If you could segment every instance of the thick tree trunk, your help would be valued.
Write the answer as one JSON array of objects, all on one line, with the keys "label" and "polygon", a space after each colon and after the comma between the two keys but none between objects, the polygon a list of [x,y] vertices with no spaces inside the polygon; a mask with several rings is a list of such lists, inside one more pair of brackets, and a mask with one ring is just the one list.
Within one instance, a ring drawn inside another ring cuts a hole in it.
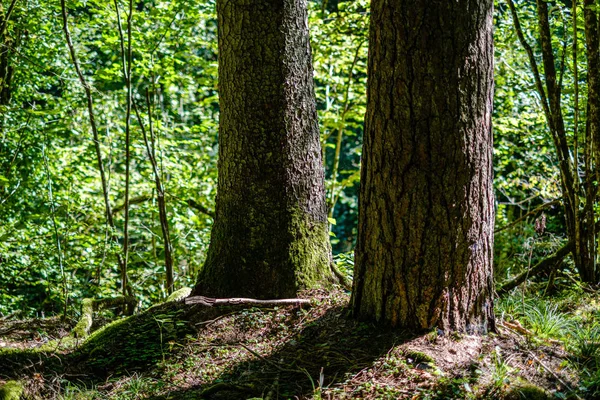
[{"label": "thick tree trunk", "polygon": [[372,0],[371,13],[368,96],[359,203],[359,226],[352,307],[355,316],[397,326],[420,330],[436,326],[442,329],[476,332],[494,330],[492,255],[494,211],[492,184],[492,142],[491,121],[493,86],[492,0],[458,0],[450,2],[439,0],[394,1]]},{"label": "thick tree trunk", "polygon": [[206,263],[201,271],[193,294],[218,297],[243,296],[262,298],[294,297],[299,288],[313,286],[330,277],[331,250],[328,238],[323,171],[314,93],[307,19],[306,0],[217,0],[219,32],[220,119],[219,142],[219,172],[216,216]]}]

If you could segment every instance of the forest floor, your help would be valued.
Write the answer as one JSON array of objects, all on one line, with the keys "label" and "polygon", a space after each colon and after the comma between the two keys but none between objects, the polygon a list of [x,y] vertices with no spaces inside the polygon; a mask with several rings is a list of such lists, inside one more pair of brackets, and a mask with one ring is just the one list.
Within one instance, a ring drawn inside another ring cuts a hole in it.
[{"label": "forest floor", "polygon": [[[349,299],[345,292],[310,291],[302,297],[314,299],[311,307],[244,308],[232,307],[207,313],[190,306],[168,303],[130,318],[125,325],[112,324],[80,343],[66,341],[72,325],[55,318],[18,321],[0,320],[0,386],[8,381],[19,381],[24,389],[22,398],[33,399],[395,399],[502,399],[599,398],[600,375],[596,366],[600,337],[594,332],[598,301],[597,294],[587,293],[551,309],[567,316],[561,319],[536,303],[513,295],[498,304],[498,332],[481,337],[462,334],[447,334],[437,330],[421,335],[383,329],[348,318],[346,307]],[[579,332],[578,336],[567,336],[567,332]],[[521,304],[525,313],[517,312]]]}]

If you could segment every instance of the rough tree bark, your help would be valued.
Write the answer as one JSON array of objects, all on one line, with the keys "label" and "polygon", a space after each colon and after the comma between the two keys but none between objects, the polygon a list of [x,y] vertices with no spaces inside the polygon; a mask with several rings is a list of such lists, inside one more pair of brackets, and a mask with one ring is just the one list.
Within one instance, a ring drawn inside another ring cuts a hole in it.
[{"label": "rough tree bark", "polygon": [[[1,3],[0,5],[0,105],[4,106],[9,104],[11,97],[10,85],[13,73],[13,69],[10,64],[10,60],[12,40],[6,31],[7,20],[11,17],[8,11],[5,13]],[[13,2],[9,8],[11,12],[15,2]],[[3,125],[0,119],[0,127]]]},{"label": "rough tree bark", "polygon": [[587,142],[593,142],[593,155],[596,165],[596,176],[586,175],[588,204],[582,217],[586,218],[586,226],[590,231],[589,238],[586,243],[589,255],[584,263],[575,262],[582,281],[591,284],[597,284],[600,279],[600,272],[597,267],[597,245],[594,228],[595,211],[593,206],[597,198],[597,187],[593,182],[598,179],[598,164],[600,160],[600,35],[598,27],[599,24],[595,0],[584,0],[584,12],[587,58],[587,81],[588,85],[586,134]]},{"label": "rough tree bark", "polygon": [[437,327],[450,330],[481,332],[494,329],[492,258],[494,211],[492,184],[492,141],[491,122],[493,83],[492,0],[435,0],[397,1],[373,0],[371,7],[368,95],[359,202],[359,226],[351,307],[355,316],[395,326],[419,330]]},{"label": "rough tree bark", "polygon": [[259,298],[294,297],[299,288],[314,286],[330,276],[331,251],[328,236],[323,171],[314,93],[307,18],[306,0],[218,0],[220,103],[218,185],[215,220],[206,262],[200,273],[193,294],[217,297],[245,296]]}]

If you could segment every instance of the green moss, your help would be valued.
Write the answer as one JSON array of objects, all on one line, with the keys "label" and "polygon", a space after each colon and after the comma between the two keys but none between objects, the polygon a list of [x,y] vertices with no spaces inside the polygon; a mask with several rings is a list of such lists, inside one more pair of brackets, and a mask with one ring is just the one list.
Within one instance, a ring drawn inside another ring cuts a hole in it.
[{"label": "green moss", "polygon": [[186,335],[194,332],[191,326],[183,319],[184,311],[181,304],[172,302],[160,305],[136,315],[112,322],[90,335],[75,353],[74,357],[77,362],[84,363],[100,375],[115,372],[134,371],[162,360],[169,348],[169,343],[179,341]]},{"label": "green moss", "polygon": [[22,384],[16,381],[9,381],[0,388],[0,400],[19,400],[23,393],[23,388]]},{"label": "green moss", "polygon": [[173,302],[180,301],[184,299],[190,295],[192,291],[192,289],[188,287],[184,287],[174,292],[166,298],[165,302]]},{"label": "green moss", "polygon": [[[184,318],[184,307],[182,303],[171,302],[159,305],[136,315],[117,320],[99,329],[84,339],[68,336],[32,349],[0,349],[0,366],[15,366],[10,369],[1,369],[6,375],[18,376],[24,367],[42,361],[46,370],[60,371],[67,365],[75,363],[84,368],[88,367],[102,376],[109,373],[137,370],[161,360],[169,350],[170,343],[179,341],[187,335],[196,332]],[[63,350],[77,348],[72,352],[66,354]]]},{"label": "green moss", "polygon": [[71,332],[71,336],[77,338],[83,338],[87,336],[91,327],[93,322],[94,304],[94,300],[87,298],[82,301],[82,308],[81,315],[80,319],[75,327]]},{"label": "green moss", "polygon": [[423,363],[427,363],[433,365],[431,366],[435,365],[435,359],[429,355],[425,353],[417,351],[411,350],[406,350],[404,353],[405,357],[411,359],[414,364]]},{"label": "green moss", "polygon": [[547,392],[544,389],[532,384],[528,383],[523,383],[515,386],[509,389],[506,394],[505,399],[508,400],[548,400],[551,398]]},{"label": "green moss", "polygon": [[331,247],[329,241],[329,229],[327,221],[310,221],[310,215],[303,211],[299,209],[290,212],[292,222],[290,225],[290,233],[295,239],[290,246],[289,253],[290,260],[295,269],[295,274],[296,282],[299,288],[311,288],[327,286],[333,282],[333,275],[330,266],[332,262],[331,255]]}]

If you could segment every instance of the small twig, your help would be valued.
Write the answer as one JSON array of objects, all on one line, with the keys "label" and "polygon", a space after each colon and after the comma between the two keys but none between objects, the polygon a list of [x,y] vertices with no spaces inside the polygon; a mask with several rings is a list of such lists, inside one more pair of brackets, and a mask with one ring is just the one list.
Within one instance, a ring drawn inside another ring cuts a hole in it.
[{"label": "small twig", "polygon": [[533,359],[556,379],[566,388],[578,399],[583,400],[576,392],[553,371],[548,367],[540,360],[530,351],[528,351],[528,353]]},{"label": "small twig", "polygon": [[18,310],[16,311],[11,313],[7,315],[0,318],[0,321],[4,321],[8,320],[13,317],[18,315],[23,312],[21,311],[23,310]]},{"label": "small twig", "polygon": [[224,382],[220,382],[205,389],[200,393],[199,397],[202,398],[220,391],[229,390],[234,390],[240,392],[248,392],[252,393],[256,390],[253,386],[249,385],[237,385],[229,383]]},{"label": "small twig", "polygon": [[229,316],[231,316],[236,314],[239,312],[232,312],[230,313],[224,314],[217,317],[211,320],[203,321],[199,322],[194,325],[198,326],[202,326],[207,327],[220,320]]},{"label": "small twig", "polygon": [[2,331],[0,331],[0,336],[3,336],[17,329],[18,328],[14,326],[9,328],[8,328]]},{"label": "small twig", "polygon": [[190,207],[204,214],[209,216],[214,219],[215,217],[215,212],[209,209],[192,199],[184,200],[178,199],[185,203]]},{"label": "small twig", "polygon": [[2,26],[0,26],[0,33],[3,33],[5,30],[13,10],[17,2],[17,0],[12,0],[12,1],[7,11],[3,21]]},{"label": "small twig", "polygon": [[557,199],[546,203],[539,206],[533,210],[530,211],[521,217],[510,223],[499,228],[495,229],[494,233],[498,233],[511,227],[521,222],[531,215],[536,214],[542,210],[553,205],[559,204],[561,199]]},{"label": "small twig", "polygon": [[296,373],[300,371],[286,369],[282,367],[276,363],[270,360],[269,360],[257,352],[251,349],[245,345],[241,343],[239,343],[236,345],[243,348],[247,351],[258,358],[269,364],[273,366],[277,369],[282,372],[292,372]]}]

